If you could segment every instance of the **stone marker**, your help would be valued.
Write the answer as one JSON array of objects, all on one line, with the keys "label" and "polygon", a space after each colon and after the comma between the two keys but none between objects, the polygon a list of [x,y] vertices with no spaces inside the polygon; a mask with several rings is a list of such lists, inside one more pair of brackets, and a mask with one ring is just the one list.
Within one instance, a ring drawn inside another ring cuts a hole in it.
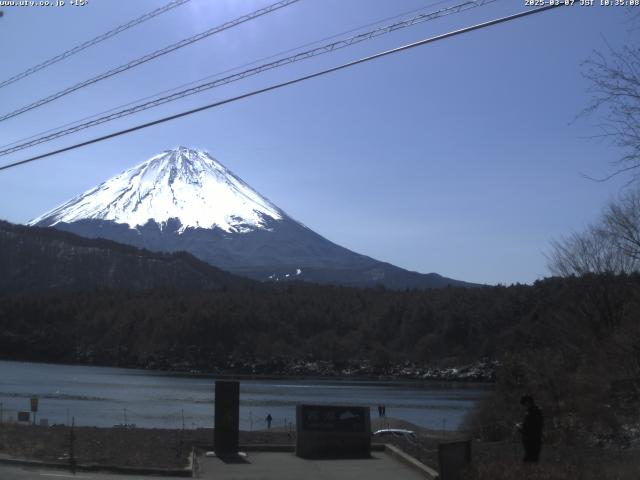
[{"label": "stone marker", "polygon": [[215,415],[214,438],[214,449],[217,454],[237,454],[239,447],[239,387],[240,385],[238,381],[215,381]]},{"label": "stone marker", "polygon": [[464,441],[444,443],[438,444],[438,452],[440,480],[461,480],[463,471],[471,462],[471,440]]},{"label": "stone marker", "polygon": [[305,458],[349,457],[366,458],[370,456],[371,444],[370,411],[367,407],[316,405],[296,405],[296,427],[297,431],[296,446],[296,455]]}]

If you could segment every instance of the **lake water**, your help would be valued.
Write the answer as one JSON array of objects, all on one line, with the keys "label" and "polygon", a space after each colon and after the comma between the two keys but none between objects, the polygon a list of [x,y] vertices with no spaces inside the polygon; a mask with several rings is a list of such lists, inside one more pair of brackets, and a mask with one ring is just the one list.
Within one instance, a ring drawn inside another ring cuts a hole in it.
[{"label": "lake water", "polygon": [[[68,424],[73,416],[76,425],[109,427],[117,424],[132,423],[139,427],[180,428],[184,417],[185,428],[213,427],[213,406],[214,378],[194,377],[145,370],[0,361],[0,407],[4,421],[15,420],[18,411],[29,411],[30,397],[39,396],[38,420],[46,418],[50,424],[63,423]],[[279,380],[242,380],[240,388],[240,423],[243,430],[265,429],[265,416],[270,413],[274,420],[273,426],[280,426],[295,420],[295,405],[300,403],[358,405],[371,406],[371,417],[377,416],[377,404],[385,404],[387,416],[403,419],[423,427],[452,430],[458,428],[465,415],[482,396],[487,394],[490,387],[476,384],[446,383],[413,384],[382,382],[283,379]]]}]

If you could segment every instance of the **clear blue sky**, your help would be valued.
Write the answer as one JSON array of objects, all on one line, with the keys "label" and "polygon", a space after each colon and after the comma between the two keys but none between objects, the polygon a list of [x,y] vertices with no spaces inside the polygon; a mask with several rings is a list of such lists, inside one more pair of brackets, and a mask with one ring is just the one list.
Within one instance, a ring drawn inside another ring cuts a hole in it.
[{"label": "clear blue sky", "polygon": [[[580,64],[595,50],[606,50],[605,41],[615,47],[634,39],[627,9],[595,6],[558,9],[412,50],[343,71],[0,173],[0,218],[21,224],[160,151],[180,145],[204,148],[293,217],[338,244],[404,268],[482,283],[531,282],[548,274],[545,255],[552,239],[579,229],[595,219],[604,203],[618,192],[625,178],[599,184],[585,179],[580,172],[596,176],[607,173],[620,152],[589,137],[597,133],[596,118],[572,120],[588,102],[587,82],[581,76]],[[294,47],[411,10],[435,4],[432,0],[306,0],[212,37],[0,124],[0,145],[121,104]],[[4,113],[166,45],[271,3],[267,0],[195,0],[0,91],[0,113]],[[0,23],[1,80],[167,2],[163,0],[89,0],[85,7],[5,7]],[[430,22],[341,51],[286,67],[0,159],[3,164],[138,123],[228,97],[358,57],[526,8],[521,0],[503,0],[484,7]],[[438,9],[457,2],[446,1],[432,7]]]}]

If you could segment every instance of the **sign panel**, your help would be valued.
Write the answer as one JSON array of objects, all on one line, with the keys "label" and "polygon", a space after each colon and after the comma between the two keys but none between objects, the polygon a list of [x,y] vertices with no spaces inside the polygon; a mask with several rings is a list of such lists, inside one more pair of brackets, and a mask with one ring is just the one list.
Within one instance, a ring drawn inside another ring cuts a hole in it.
[{"label": "sign panel", "polygon": [[361,407],[327,406],[304,405],[301,410],[302,414],[302,429],[310,431],[349,432],[362,432],[366,431],[365,416],[365,409]]},{"label": "sign panel", "polygon": [[21,422],[29,422],[30,420],[30,412],[18,412],[18,421]]}]

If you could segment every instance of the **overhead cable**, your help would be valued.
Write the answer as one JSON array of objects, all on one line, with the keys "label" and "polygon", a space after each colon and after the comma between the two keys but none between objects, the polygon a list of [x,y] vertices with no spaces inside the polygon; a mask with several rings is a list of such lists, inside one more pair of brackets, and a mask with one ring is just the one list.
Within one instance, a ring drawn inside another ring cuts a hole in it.
[{"label": "overhead cable", "polygon": [[525,17],[563,6],[564,4],[558,3],[532,9],[453,31],[408,44],[333,67],[247,93],[159,119],[105,135],[42,154],[31,157],[23,160],[0,166],[0,171],[12,168],[68,151],[147,128],[193,114],[264,93],[275,90],[344,69],[376,59],[455,36]]},{"label": "overhead cable", "polygon": [[191,0],[174,0],[163,6],[147,13],[96,37],[70,49],[5,80],[0,83],[0,88],[6,86],[35,73],[49,66],[67,58],[83,50],[108,39],[122,32],[186,3]]},{"label": "overhead cable", "polygon": [[438,18],[495,2],[496,0],[479,0],[475,1],[469,1],[436,11],[422,14],[354,36],[327,44],[267,63],[221,78],[142,103],[133,106],[68,128],[62,128],[53,133],[10,147],[0,149],[0,156],[3,156],[95,126],[178,100],[182,98],[230,83],[276,68],[340,49],[378,37],[382,35]]},{"label": "overhead cable", "polygon": [[[293,52],[364,29],[385,22],[420,11],[427,10],[423,5],[422,7],[408,11],[372,22],[329,36],[272,54],[243,64],[238,66],[226,69],[174,87],[121,104],[116,106],[49,129],[35,133],[26,137],[21,138],[0,146],[0,152],[8,147],[26,142],[49,133],[81,123],[130,106],[140,102],[161,96],[210,79],[215,78],[227,73],[233,72],[288,53]],[[440,0],[429,5],[430,7],[440,4],[449,2],[451,0]]]},{"label": "overhead cable", "polygon": [[205,31],[138,58],[91,78],[78,83],[9,113],[0,116],[0,121],[6,120],[51,102],[57,99],[83,88],[133,68],[159,57],[218,33],[290,5],[300,0],[282,0],[278,2]]}]

